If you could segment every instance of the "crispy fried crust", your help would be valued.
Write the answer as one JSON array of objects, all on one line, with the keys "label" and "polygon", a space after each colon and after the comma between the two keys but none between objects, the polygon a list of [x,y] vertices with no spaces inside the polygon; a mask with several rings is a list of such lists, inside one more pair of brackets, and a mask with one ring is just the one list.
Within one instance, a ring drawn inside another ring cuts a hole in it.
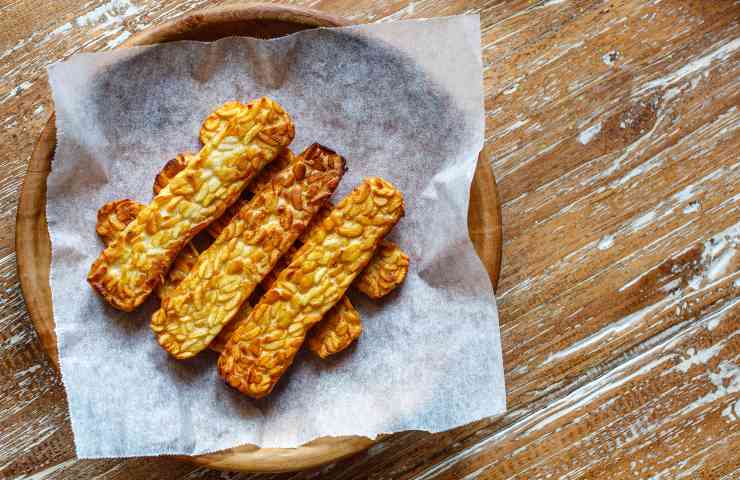
[{"label": "crispy fried crust", "polygon": [[[282,150],[275,160],[262,170],[259,174],[246,189],[253,193],[264,188],[271,183],[278,173],[296,161],[296,157],[289,148]],[[218,237],[221,232],[241,208],[246,204],[246,200],[240,199],[230,207],[217,219],[208,226],[208,232],[213,238]]]},{"label": "crispy fried crust", "polygon": [[153,186],[153,193],[155,196],[159,194],[161,190],[165,188],[173,178],[185,168],[189,162],[195,159],[197,155],[187,152],[179,154],[173,159],[168,160],[166,163],[156,176]]},{"label": "crispy fried crust", "polygon": [[106,203],[97,211],[96,231],[106,245],[112,242],[117,235],[132,221],[135,219],[141,208],[140,204],[131,199],[123,199]]},{"label": "crispy fried crust", "polygon": [[208,346],[211,350],[221,353],[225,347],[226,344],[233,333],[242,322],[246,321],[253,308],[249,301],[245,301],[241,306],[238,312],[234,316],[222,329],[211,342]]},{"label": "crispy fried crust", "polygon": [[391,183],[379,178],[369,178],[339,203],[318,229],[313,230],[291,264],[280,274],[274,287],[265,294],[244,323],[232,335],[218,361],[219,374],[233,387],[254,398],[260,398],[269,394],[293,360],[310,328],[341,299],[349,285],[370,260],[378,244],[403,214],[403,199],[401,194]]},{"label": "crispy fried crust", "polygon": [[186,167],[155,197],[102,253],[92,266],[87,280],[112,306],[129,312],[142,303],[160,281],[178,253],[191,238],[222,214],[229,205],[235,201],[251,179],[283,149],[294,137],[293,122],[278,103],[266,98],[261,98],[246,105],[233,101],[219,108],[216,115],[228,120],[213,138]]},{"label": "crispy fried crust", "polygon": [[255,177],[254,181],[248,185],[248,190],[254,193],[264,188],[273,182],[274,178],[283,170],[297,161],[297,158],[289,148],[284,148],[278,155],[273,162],[264,169],[259,176]]},{"label": "crispy fried crust", "polygon": [[264,291],[266,291],[273,287],[279,275],[292,261],[298,251],[300,246],[300,242],[295,242],[283,256],[278,261],[275,266],[262,281],[261,285]]},{"label": "crispy fried crust", "polygon": [[[261,171],[247,187],[246,191],[255,192],[271,181],[277,173],[295,161],[296,157],[290,149],[286,148],[280,152],[276,158]],[[192,153],[186,152],[177,155],[175,158],[168,161],[156,176],[153,187],[153,191],[156,196],[185,166],[196,157]],[[234,203],[217,219],[208,225],[207,230],[212,237],[216,238],[238,211],[247,201],[240,199]],[[201,130],[201,137],[203,137],[206,124],[207,120]],[[207,138],[212,138],[209,134]]]},{"label": "crispy fried crust", "polygon": [[299,241],[301,245],[306,243],[312,232],[317,229],[321,228],[321,226],[331,213],[334,206],[329,202],[327,202],[312,219],[308,227],[304,232],[299,238]]},{"label": "crispy fried crust", "polygon": [[220,116],[213,112],[206,118],[201,126],[199,133],[199,138],[202,145],[208,144],[213,138],[217,136],[219,131],[224,128],[224,119]]},{"label": "crispy fried crust", "polygon": [[[263,169],[246,189],[252,192],[261,189],[271,182],[280,171],[295,162],[297,158],[289,148],[284,148],[276,159]],[[156,177],[153,188],[155,195],[168,184],[170,180],[182,170],[194,156],[188,153],[183,153],[168,161]],[[241,320],[246,319],[251,308],[250,304],[245,301],[240,310],[228,324],[223,328],[208,346],[212,349],[220,353],[231,335]],[[207,226],[208,233],[214,238],[218,236],[238,212],[247,202],[241,198],[233,204],[217,219]],[[294,253],[297,249],[293,244],[287,253],[279,259],[278,263],[262,282],[265,287],[273,282],[279,272],[289,264],[285,259]],[[164,281],[159,285],[159,290],[168,289],[174,284]],[[201,137],[204,137],[205,123],[201,130]],[[191,258],[190,269],[194,264],[195,258]],[[176,260],[171,272],[177,267],[178,261]],[[182,279],[178,273],[178,283]]]},{"label": "crispy fried crust", "polygon": [[[367,267],[360,273],[353,283],[354,288],[372,298],[376,299],[386,295],[403,282],[407,273],[409,264],[408,257],[399,246],[389,240],[383,240]],[[318,212],[304,233],[298,240],[304,243],[315,227],[320,225],[331,212],[331,204],[329,203]]]},{"label": "crispy fried crust", "polygon": [[[311,330],[308,336],[308,348],[322,358],[341,352],[360,336],[362,329],[360,314],[346,296]],[[395,243],[383,240],[367,266],[354,281],[352,285],[372,298],[379,298],[389,293],[403,281],[408,269],[408,257]],[[280,272],[292,262],[298,248],[294,245],[280,259],[276,265],[262,281],[261,286],[267,291],[273,286]],[[325,206],[315,215],[297,243],[302,243],[314,228],[319,228],[324,219],[331,213],[331,208]],[[224,345],[239,323],[245,323],[248,317],[239,315],[229,323],[229,328],[224,328],[217,336],[218,345]]]},{"label": "crispy fried crust", "polygon": [[369,297],[375,299],[385,296],[403,282],[408,272],[409,262],[408,256],[395,243],[384,240],[381,244],[368,265],[358,277],[354,284],[355,288]]},{"label": "crispy fried crust", "polygon": [[195,265],[199,256],[198,250],[190,243],[189,243],[180,251],[167,274],[166,278],[157,285],[157,294],[160,299],[171,294],[171,293],[186,277]]},{"label": "crispy fried crust", "polygon": [[[124,199],[107,203],[98,210],[96,230],[105,244],[109,244],[136,216],[144,206],[132,200]],[[164,280],[157,287],[157,293],[160,298],[182,280],[194,265],[198,255],[198,250],[189,242],[178,255]]]},{"label": "crispy fried crust", "polygon": [[190,358],[205,348],[236,313],[254,289],[306,227],[310,219],[335,189],[344,171],[344,159],[330,150],[315,144],[305,151],[294,164],[280,172],[245,205],[205,252],[201,254],[192,270],[171,294],[163,298],[161,309],[153,317],[151,326],[161,346],[178,359]]},{"label": "crispy fried crust", "polygon": [[[260,285],[264,291],[269,290],[274,284],[280,272],[288,266],[298,249],[296,241],[288,250],[287,252],[280,257],[274,267],[270,271],[262,280]],[[218,334],[208,347],[218,352],[222,351],[230,337],[240,324],[246,322],[248,315],[237,314]],[[242,307],[246,306],[249,303],[245,301]],[[313,219],[309,224],[313,223]]]},{"label": "crispy fried crust", "polygon": [[[362,328],[359,313],[352,305],[348,298],[344,297],[311,332],[308,339],[308,346],[315,353],[324,358],[346,349],[361,333]],[[394,243],[384,240],[368,265],[353,283],[353,287],[372,298],[379,298],[388,294],[404,280],[408,270],[408,256]],[[253,191],[270,181],[270,177],[296,159],[289,149],[285,149],[273,162],[264,169],[247,189]],[[161,188],[186,165],[189,156],[185,153],[168,162],[157,176],[155,183],[155,194]],[[230,336],[240,323],[246,321],[247,315],[237,314],[229,324],[221,330],[209,347],[220,352]],[[297,249],[294,245],[279,261],[261,283],[265,290],[271,288],[278,275],[290,262]],[[209,225],[208,231],[213,237],[217,236],[242,205],[241,199],[229,208],[221,217]],[[200,129],[200,140],[207,143],[222,121],[216,118],[209,117]],[[331,204],[322,208],[314,217],[308,227],[301,236],[299,243],[303,242],[313,228],[321,223],[331,211]]]},{"label": "crispy fried crust", "polygon": [[318,356],[325,359],[344,350],[361,335],[362,325],[359,314],[350,301],[345,295],[308,334],[307,344],[309,349]]},{"label": "crispy fried crust", "polygon": [[207,230],[208,234],[213,238],[217,238],[220,234],[228,225],[232,221],[239,211],[247,205],[248,201],[241,198],[227,208],[223,214],[208,225]]}]

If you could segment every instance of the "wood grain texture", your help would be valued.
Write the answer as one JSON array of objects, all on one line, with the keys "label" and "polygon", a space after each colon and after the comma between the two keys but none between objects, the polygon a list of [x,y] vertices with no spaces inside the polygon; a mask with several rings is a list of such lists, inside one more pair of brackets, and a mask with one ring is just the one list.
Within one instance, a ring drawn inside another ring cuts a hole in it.
[{"label": "wood grain texture", "polygon": [[[504,247],[499,299],[509,412],[499,419],[487,419],[438,435],[411,432],[394,435],[360,455],[314,471],[270,478],[611,478],[740,478],[738,335],[740,328],[740,159],[740,8],[732,0],[594,1],[372,1],[322,0],[292,2],[366,22],[478,12],[481,16],[486,81],[487,141],[503,202]],[[137,31],[202,6],[205,2],[64,0],[50,4],[13,0],[0,5],[0,163],[0,226],[0,388],[0,478],[36,474],[36,478],[268,478],[211,471],[169,458],[74,462],[63,389],[34,334],[19,290],[13,246],[15,204],[30,152],[51,107],[44,66],[78,51],[108,49]]]}]

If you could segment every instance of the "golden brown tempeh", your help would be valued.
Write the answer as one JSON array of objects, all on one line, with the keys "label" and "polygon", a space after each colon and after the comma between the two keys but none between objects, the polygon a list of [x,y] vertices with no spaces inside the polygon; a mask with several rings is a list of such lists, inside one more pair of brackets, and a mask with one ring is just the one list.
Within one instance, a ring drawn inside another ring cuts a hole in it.
[{"label": "golden brown tempeh", "polygon": [[156,291],[159,298],[163,298],[171,293],[186,277],[195,265],[199,256],[198,250],[189,242],[179,253],[168,272],[164,280],[157,285]]},{"label": "golden brown tempeh", "polygon": [[[130,223],[144,206],[130,199],[124,199],[107,203],[98,210],[96,228],[98,234],[106,245]],[[170,293],[185,277],[195,264],[199,254],[191,242],[179,253],[166,277],[157,287],[157,293],[160,298]],[[154,196],[158,194],[187,164],[195,155],[188,153],[182,153],[167,162],[157,175],[153,187]],[[271,180],[278,172],[273,166],[279,165],[284,167],[294,162],[296,158],[290,150],[286,148],[280,153],[276,159],[260,172],[247,189],[254,191],[255,185],[263,185]],[[232,321],[226,325],[209,346],[217,352],[221,352],[230,335],[235,329],[240,319],[246,318],[251,310],[251,306],[248,302],[244,302]],[[223,229],[246,202],[240,199],[229,207],[223,215],[209,225],[208,232],[215,238]]]},{"label": "golden brown tempeh", "polygon": [[346,295],[345,295],[324,317],[309,333],[306,342],[310,350],[320,357],[325,359],[344,350],[362,334],[362,324],[359,314]]},{"label": "golden brown tempeh", "polygon": [[133,200],[127,199],[123,199],[106,203],[97,211],[96,232],[101,238],[105,245],[111,243],[125,228],[130,223],[134,220],[143,206]]},{"label": "golden brown tempeh", "polygon": [[[264,173],[258,177],[247,187],[249,191],[254,192],[260,189],[265,185],[271,182],[272,177],[296,160],[296,157],[290,149],[284,149],[273,162],[266,168]],[[216,115],[210,114],[202,125],[199,133],[199,137],[202,144],[208,143],[223,126],[224,120]]]},{"label": "golden brown tempeh", "polygon": [[[344,298],[330,311],[309,336],[309,348],[316,354],[323,358],[342,351],[361,335],[362,327],[359,313],[347,298]],[[295,162],[295,157],[289,149],[285,149],[278,158],[265,168],[246,189],[254,191],[269,183],[279,170]],[[251,307],[246,300],[240,310],[221,330],[209,345],[212,350],[221,352],[231,335],[241,323],[247,320]],[[167,185],[168,181],[184,168],[192,156],[184,152],[166,163],[155,179],[154,188],[155,194]],[[278,275],[290,262],[298,248],[294,244],[278,261],[275,266],[262,281],[261,285],[266,291],[271,287]],[[208,231],[215,239],[246,201],[240,200],[235,203],[218,219],[209,225]],[[332,208],[324,206],[313,218],[301,237],[305,237],[313,226],[320,223],[330,212]],[[168,287],[173,284],[166,281],[161,284],[160,289]],[[205,136],[205,124],[201,131],[201,137]]]},{"label": "golden brown tempeh", "polygon": [[[360,336],[362,330],[360,314],[345,296],[308,335],[308,345],[311,350],[322,358],[341,352]],[[395,243],[383,240],[367,266],[354,281],[352,285],[372,298],[379,298],[387,294],[402,283],[408,270],[408,257]],[[297,251],[297,247],[292,247],[278,262],[271,272],[264,278],[261,284],[265,290],[270,290],[281,271],[290,264]],[[324,206],[314,217],[301,237],[304,241],[312,230],[319,227],[321,223],[331,213],[331,208]],[[232,332],[238,327],[237,322],[242,323],[247,320],[247,316],[239,316],[231,321],[230,328],[219,333],[219,345],[225,344]],[[303,243],[300,238],[296,243]]]},{"label": "golden brown tempeh", "polygon": [[[319,323],[308,335],[307,344],[311,351],[323,358],[341,352],[360,336],[362,329],[359,313],[345,296]],[[354,281],[353,286],[372,298],[381,298],[402,282],[408,269],[408,258],[395,243],[383,240],[368,265]],[[106,235],[101,229],[117,234],[136,214],[142,206],[131,200],[121,200],[104,205],[98,212],[98,231],[101,236]],[[175,287],[194,264],[198,254],[191,249],[183,250],[176,260],[167,277],[158,287],[158,292]],[[245,301],[240,311],[218,334],[208,347],[220,353],[234,330],[247,319],[251,306]],[[155,194],[165,186],[185,166],[189,157],[186,152],[167,162],[156,178],[154,188]],[[274,162],[262,171],[247,189],[253,190],[255,185],[264,183],[275,175],[273,166],[290,164],[296,159],[289,149],[285,149]],[[278,261],[276,265],[260,283],[265,290],[272,287],[278,275],[291,261],[298,249],[294,244]],[[242,204],[240,200],[209,226],[208,232],[216,237]],[[332,210],[325,205],[312,219],[308,227],[301,236],[305,239],[311,230],[321,223]],[[123,219],[111,218],[116,210],[123,212],[117,215]],[[210,228],[217,224],[219,228]]]},{"label": "golden brown tempeh", "polygon": [[[296,158],[290,150],[286,148],[279,154],[277,158],[260,173],[246,189],[253,193],[264,188],[271,183],[278,173],[296,161]],[[218,236],[238,211],[241,208],[246,204],[246,200],[240,199],[234,204],[220,217],[208,226],[208,233],[214,238]]]},{"label": "golden brown tempeh", "polygon": [[[296,158],[290,149],[286,148],[280,152],[276,158],[261,171],[247,187],[246,190],[252,193],[271,182],[275,175],[286,167],[294,162]],[[175,176],[186,167],[189,161],[194,159],[196,155],[186,152],[177,155],[175,158],[168,161],[156,176],[153,187],[154,194],[157,195],[169,182]],[[246,200],[241,198],[229,206],[221,216],[208,225],[207,230],[210,235],[215,238],[219,235],[222,230],[241,207],[245,204]],[[201,131],[206,127],[202,127]]]},{"label": "golden brown tempeh", "polygon": [[211,350],[221,353],[229,339],[238,326],[247,319],[253,308],[249,301],[245,301],[238,312],[234,316],[222,329],[211,342],[208,346]]},{"label": "golden brown tempeh", "polygon": [[384,240],[381,244],[368,265],[358,277],[354,284],[355,288],[369,297],[373,299],[381,298],[389,293],[404,281],[408,271],[409,261],[408,256],[395,243]]},{"label": "golden brown tempeh", "polygon": [[[324,357],[342,351],[361,335],[361,322],[359,314],[348,299],[343,298],[313,330],[309,335],[308,347],[320,357],[323,351]],[[381,243],[379,250],[362,273],[356,278],[353,284],[358,290],[373,298],[379,298],[389,293],[404,280],[408,269],[408,258],[400,248],[392,242],[385,240]],[[289,149],[285,149],[253,182],[247,189],[252,191],[271,179],[271,174],[295,160]],[[154,188],[155,193],[185,166],[188,160],[188,154],[184,153],[169,161],[157,176]],[[278,262],[271,272],[262,281],[261,285],[266,291],[270,288],[279,274],[290,262],[297,248],[293,246]],[[239,314],[217,336],[210,346],[220,352],[231,334],[248,316]],[[241,200],[234,204],[218,219],[209,225],[208,232],[215,238],[241,206]],[[210,116],[201,127],[200,138],[203,143],[209,140],[222,121]],[[317,213],[297,243],[301,244],[314,226],[320,224],[331,211],[331,205],[327,204]],[[345,333],[344,325],[350,325],[349,321],[353,327],[346,330],[349,334]],[[341,331],[332,331],[333,326],[337,327]]]},{"label": "golden brown tempeh", "polygon": [[227,207],[236,200],[249,181],[291,141],[294,135],[293,123],[280,105],[264,97],[245,105],[233,101],[218,109],[218,116],[229,119],[227,124],[199,153],[196,159],[175,177],[102,253],[92,266],[88,276],[89,283],[114,307],[129,311],[141,304],[165,274],[178,253],[191,238],[222,214]]},{"label": "golden brown tempeh", "polygon": [[[261,281],[260,285],[265,291],[269,290],[277,278],[278,274],[289,264],[295,252],[298,250],[295,242],[278,260],[275,265]],[[235,315],[233,319],[220,331],[210,346],[215,351],[221,352],[231,335],[239,325],[247,320],[248,315]]]},{"label": "golden brown tempeh", "polygon": [[[96,231],[106,245],[110,243],[136,216],[144,206],[130,199],[124,199],[107,203],[98,210],[97,216]],[[178,284],[187,274],[194,265],[198,256],[198,250],[189,242],[184,249],[180,251],[164,279],[157,285],[157,293],[160,298],[168,291]]]},{"label": "golden brown tempeh", "polygon": [[161,190],[165,188],[174,177],[183,170],[185,169],[189,162],[193,161],[198,156],[190,152],[185,152],[177,155],[175,158],[168,160],[162,168],[157,174],[153,186],[153,193],[155,196],[159,194]]},{"label": "golden brown tempeh", "polygon": [[255,288],[306,227],[310,219],[336,187],[344,171],[344,160],[332,151],[315,143],[305,151],[294,164],[279,172],[270,183],[265,185],[238,213],[207,250],[202,253],[193,269],[171,295],[163,297],[161,309],[152,318],[152,328],[163,348],[179,359],[192,357],[206,347],[233,316]]},{"label": "golden brown tempeh", "polygon": [[323,317],[341,298],[353,280],[368,263],[379,243],[403,214],[403,196],[392,184],[380,178],[369,178],[339,203],[317,229],[312,230],[305,244],[301,247],[292,263],[280,274],[274,287],[266,292],[249,316],[247,322],[239,326],[228,342],[218,361],[220,375],[233,387],[254,398],[260,398],[269,394],[288,367],[302,344],[309,329]]}]

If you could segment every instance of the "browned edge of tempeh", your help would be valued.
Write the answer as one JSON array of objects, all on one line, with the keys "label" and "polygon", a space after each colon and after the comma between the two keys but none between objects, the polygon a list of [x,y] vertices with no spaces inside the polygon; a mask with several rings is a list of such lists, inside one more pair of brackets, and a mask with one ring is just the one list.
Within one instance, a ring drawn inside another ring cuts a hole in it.
[{"label": "browned edge of tempeh", "polygon": [[202,253],[188,275],[174,290],[172,294],[163,298],[161,307],[152,317],[152,328],[161,346],[177,359],[191,358],[205,348],[236,313],[255,288],[274,266],[278,259],[293,243],[307,226],[311,218],[335,189],[344,172],[344,160],[334,152],[315,143],[305,150],[297,161],[277,173],[271,182],[264,184],[228,224],[211,246]]},{"label": "browned edge of tempeh", "polygon": [[290,365],[310,330],[343,296],[347,288],[370,260],[378,245],[404,213],[403,196],[389,181],[376,177],[366,179],[337,205],[317,229],[313,230],[288,267],[280,273],[274,286],[262,296],[245,323],[239,326],[229,340],[218,361],[219,373],[231,386],[254,398],[261,398],[269,394]]}]

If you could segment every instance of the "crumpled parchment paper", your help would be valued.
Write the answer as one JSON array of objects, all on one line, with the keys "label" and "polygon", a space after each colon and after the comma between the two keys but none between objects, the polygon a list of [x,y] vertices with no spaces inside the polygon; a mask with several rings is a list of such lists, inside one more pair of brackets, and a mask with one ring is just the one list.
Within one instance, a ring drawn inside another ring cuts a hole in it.
[{"label": "crumpled parchment paper", "polygon": [[[56,111],[58,143],[48,184],[47,213],[52,246],[51,287],[62,371],[79,458],[205,453],[246,443],[269,447],[294,447],[321,436],[381,434],[405,430],[441,431],[506,410],[497,310],[489,279],[468,238],[467,217],[470,185],[483,140],[484,122],[479,17],[458,17],[313,30],[273,40],[229,38],[212,43],[182,42],[75,56],[48,69]],[[350,294],[363,319],[364,331],[356,346],[325,362],[303,351],[269,398],[257,402],[227,387],[217,374],[215,353],[208,351],[189,361],[175,361],[158,346],[148,326],[156,298],[132,314],[111,309],[85,282],[87,271],[104,246],[95,233],[96,210],[107,201],[128,197],[148,203],[154,177],[165,161],[182,151],[198,151],[197,131],[205,116],[224,101],[249,99],[266,95],[279,101],[296,121],[296,137],[291,147],[298,153],[315,140],[345,155],[349,169],[334,197],[339,200],[366,176],[385,176],[404,192],[408,213],[389,235],[410,255],[410,272],[403,286],[381,302]]]}]

